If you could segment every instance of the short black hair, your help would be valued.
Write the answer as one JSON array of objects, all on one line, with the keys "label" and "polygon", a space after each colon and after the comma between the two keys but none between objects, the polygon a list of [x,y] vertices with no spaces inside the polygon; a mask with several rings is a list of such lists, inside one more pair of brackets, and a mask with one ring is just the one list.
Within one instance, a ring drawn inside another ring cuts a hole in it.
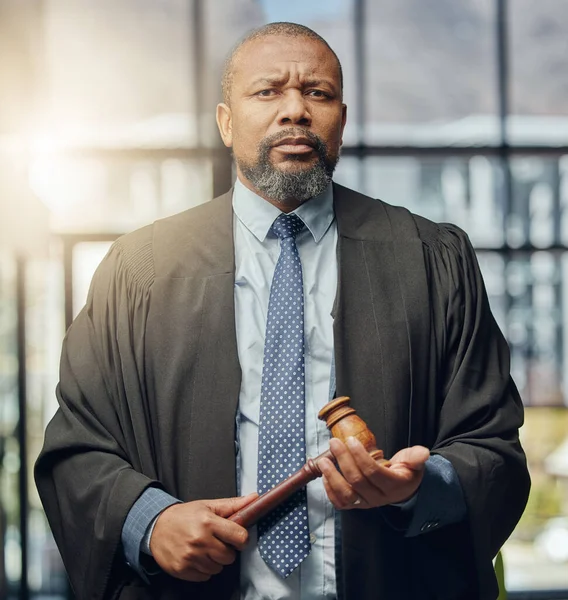
[{"label": "short black hair", "polygon": [[235,59],[241,48],[249,42],[258,39],[270,36],[276,36],[303,37],[315,40],[321,43],[327,47],[336,59],[340,76],[340,86],[341,94],[343,91],[343,73],[341,64],[336,54],[326,41],[321,36],[311,29],[303,25],[289,22],[273,22],[253,30],[234,46],[230,53],[225,61],[222,79],[222,89],[223,99],[226,104],[230,104],[230,96],[233,80]]}]

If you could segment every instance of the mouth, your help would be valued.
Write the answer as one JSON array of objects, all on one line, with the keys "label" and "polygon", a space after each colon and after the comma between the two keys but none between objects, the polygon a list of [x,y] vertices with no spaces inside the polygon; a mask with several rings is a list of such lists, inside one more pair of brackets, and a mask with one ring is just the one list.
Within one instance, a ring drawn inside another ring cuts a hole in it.
[{"label": "mouth", "polygon": [[314,150],[314,148],[309,140],[302,138],[293,138],[282,140],[271,148],[283,154],[293,154],[298,156],[311,154]]},{"label": "mouth", "polygon": [[278,141],[277,143],[273,145],[273,149],[286,154],[311,154],[314,150],[314,145],[308,138],[302,137],[289,137]]}]

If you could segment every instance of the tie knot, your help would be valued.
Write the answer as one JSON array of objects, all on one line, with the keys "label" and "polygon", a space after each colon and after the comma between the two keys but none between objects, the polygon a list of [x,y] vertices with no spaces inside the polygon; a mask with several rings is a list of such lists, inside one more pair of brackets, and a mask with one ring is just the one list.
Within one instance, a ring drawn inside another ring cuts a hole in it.
[{"label": "tie knot", "polygon": [[280,214],[275,220],[271,228],[271,229],[277,237],[281,239],[290,238],[295,238],[298,233],[303,229],[304,225],[303,221],[295,214]]}]

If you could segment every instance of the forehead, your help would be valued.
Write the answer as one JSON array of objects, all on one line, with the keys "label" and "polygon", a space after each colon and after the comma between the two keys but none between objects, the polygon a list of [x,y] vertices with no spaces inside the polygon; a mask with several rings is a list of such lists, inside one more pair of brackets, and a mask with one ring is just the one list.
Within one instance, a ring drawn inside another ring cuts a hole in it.
[{"label": "forehead", "polygon": [[334,55],[322,42],[303,36],[294,37],[290,36],[268,36],[249,41],[239,50],[235,59],[233,69],[233,83],[238,86],[246,85],[256,79],[266,76],[285,76],[293,72],[304,76],[329,78],[339,86],[339,67]]}]

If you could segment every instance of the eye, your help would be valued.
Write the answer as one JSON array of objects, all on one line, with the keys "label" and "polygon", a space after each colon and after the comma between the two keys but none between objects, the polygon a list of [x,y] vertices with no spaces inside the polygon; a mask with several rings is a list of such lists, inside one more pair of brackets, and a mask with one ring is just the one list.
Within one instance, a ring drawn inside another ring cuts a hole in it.
[{"label": "eye", "polygon": [[262,97],[269,97],[275,94],[275,90],[273,89],[265,89],[256,93],[257,96]]},{"label": "eye", "polygon": [[319,98],[328,98],[331,96],[330,95],[322,90],[318,89],[308,90],[307,94],[312,97]]}]

